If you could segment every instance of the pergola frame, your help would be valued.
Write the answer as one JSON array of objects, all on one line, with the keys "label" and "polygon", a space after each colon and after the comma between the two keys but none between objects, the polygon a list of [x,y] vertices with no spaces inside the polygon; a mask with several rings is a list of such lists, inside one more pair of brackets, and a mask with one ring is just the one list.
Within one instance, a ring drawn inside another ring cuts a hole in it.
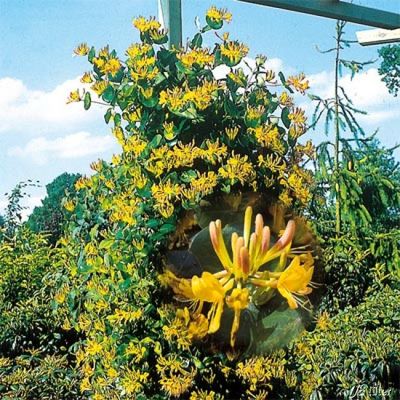
[{"label": "pergola frame", "polygon": [[395,29],[400,27],[400,14],[385,11],[358,5],[338,0],[239,0],[239,1],[267,6],[319,16],[333,19],[346,21],[369,26],[386,29]]},{"label": "pergola frame", "polygon": [[[367,34],[368,40],[359,42],[363,45],[378,44],[400,41],[400,36],[399,32],[400,24],[400,14],[357,5],[338,0],[237,0],[239,1],[267,6],[329,18],[346,21],[378,28],[382,28],[389,31],[379,31],[379,40],[371,39],[371,34]],[[169,32],[169,46],[179,47],[182,43],[182,9],[181,0],[158,0],[160,19],[163,25]],[[365,33],[360,35],[365,38]],[[395,29],[394,33],[390,31]]]}]

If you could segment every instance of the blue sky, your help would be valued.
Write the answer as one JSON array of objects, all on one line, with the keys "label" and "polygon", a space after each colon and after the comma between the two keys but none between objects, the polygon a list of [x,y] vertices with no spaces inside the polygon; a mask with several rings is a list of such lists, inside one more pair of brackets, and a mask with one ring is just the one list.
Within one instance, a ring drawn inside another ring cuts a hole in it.
[{"label": "blue sky", "polygon": [[[132,17],[157,15],[157,0],[37,0],[0,0],[0,210],[4,203],[4,192],[8,191],[19,181],[29,179],[40,180],[43,186],[64,171],[88,173],[89,162],[100,157],[107,158],[118,150],[102,118],[102,110],[95,108],[86,113],[80,104],[64,105],[69,91],[77,86],[77,78],[90,67],[84,59],[71,57],[73,48],[83,41],[98,48],[108,44],[122,55],[127,47],[139,39],[132,25]],[[316,45],[322,49],[331,47],[335,21],[231,0],[182,0],[184,38],[192,36],[195,32],[194,20],[197,15],[202,19],[207,9],[212,5],[228,8],[233,13],[233,22],[225,29],[250,47],[249,58],[261,53],[268,57],[271,67],[291,73],[303,71],[309,76],[313,93],[330,94],[332,82],[332,55],[322,55],[316,51]],[[393,146],[396,142],[400,105],[398,100],[388,95],[376,71],[378,64],[374,64],[352,81],[345,75],[342,82],[353,97],[356,104],[370,113],[361,121],[369,133],[380,127],[379,137],[386,145]],[[377,46],[363,47],[356,44],[344,56],[352,59],[365,60],[377,58]],[[400,1],[359,0],[354,3],[399,12]],[[39,203],[44,191],[43,187],[32,191],[32,198],[26,204],[32,206]],[[349,39],[355,39],[355,31],[369,28],[349,23],[346,30]],[[317,142],[324,139],[322,129],[309,134]],[[307,111],[311,111],[310,105],[304,104]]]}]

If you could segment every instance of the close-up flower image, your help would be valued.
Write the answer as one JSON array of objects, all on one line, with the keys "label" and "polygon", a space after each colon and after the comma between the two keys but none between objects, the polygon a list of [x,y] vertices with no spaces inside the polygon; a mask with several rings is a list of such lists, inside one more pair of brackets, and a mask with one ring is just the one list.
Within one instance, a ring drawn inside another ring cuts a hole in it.
[{"label": "close-up flower image", "polygon": [[381,6],[377,0],[296,2],[279,0],[236,0],[124,0],[55,4],[47,0],[14,4],[1,0],[4,37],[0,41],[10,65],[0,72],[0,133],[4,196],[0,200],[0,399],[96,400],[161,399],[214,400],[335,400],[366,399],[395,400],[400,398],[400,157],[397,135],[400,41],[400,16],[393,5]]}]

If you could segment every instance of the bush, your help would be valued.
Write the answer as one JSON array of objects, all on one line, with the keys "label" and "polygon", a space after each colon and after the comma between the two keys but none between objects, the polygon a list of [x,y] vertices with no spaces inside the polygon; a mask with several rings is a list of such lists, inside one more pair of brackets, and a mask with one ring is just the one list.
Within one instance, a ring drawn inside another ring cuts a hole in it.
[{"label": "bush", "polygon": [[0,242],[0,266],[2,273],[0,279],[0,395],[2,399],[65,399],[78,398],[77,373],[74,369],[68,350],[77,339],[75,332],[63,330],[65,315],[53,312],[52,305],[55,292],[54,287],[54,274],[61,259],[58,249],[50,249],[46,238],[42,235],[34,233],[25,227],[19,227],[11,238],[5,236]]},{"label": "bush", "polygon": [[0,266],[1,270],[0,281],[0,306],[2,310],[12,309],[18,302],[27,300],[33,297],[34,293],[42,287],[42,279],[46,272],[50,270],[53,262],[52,258],[53,252],[48,248],[46,237],[42,235],[37,235],[24,226],[16,231],[13,237],[0,240]]},{"label": "bush", "polygon": [[[246,274],[226,272],[229,282],[214,314],[216,303],[208,300],[195,323],[194,307],[183,309],[192,301],[181,301],[178,306],[171,290],[167,289],[166,267],[170,250],[189,252],[190,237],[201,231],[196,242],[200,249],[206,240],[208,248],[197,253],[205,255],[213,253],[207,229],[210,220],[221,218],[226,226],[240,220],[240,231],[246,206],[257,208],[271,228],[271,242],[268,227],[264,231],[264,250],[275,244],[288,219],[309,200],[312,175],[303,165],[313,154],[313,143],[299,144],[299,138],[305,133],[306,121],[304,111],[294,105],[293,92],[306,92],[309,83],[303,74],[288,77],[267,69],[265,56],[258,56],[252,66],[246,64],[247,46],[230,38],[227,33],[216,35],[218,41],[212,49],[202,45],[206,32],[219,30],[232,16],[226,11],[212,7],[207,13],[205,25],[183,49],[168,49],[161,45],[167,41],[166,33],[155,19],[136,18],[133,25],[140,31],[141,42],[130,46],[123,60],[107,46],[99,50],[83,44],[74,49],[77,55],[86,56],[92,69],[80,79],[90,85],[90,90],[77,90],[70,94],[69,101],[82,101],[85,109],[91,108],[93,92],[107,105],[104,117],[122,148],[122,153],[113,157],[111,163],[99,160],[90,166],[96,173],[90,177],[83,177],[76,182],[77,196],[64,205],[72,214],[64,237],[60,241],[65,252],[65,272],[60,278],[59,307],[69,311],[71,325],[86,336],[75,355],[83,377],[81,391],[97,399],[118,398],[191,398],[247,396],[246,371],[235,374],[235,361],[242,350],[261,343],[248,334],[242,347],[234,347],[242,336],[238,326],[267,329],[264,325],[280,326],[273,345],[277,347],[304,329],[303,316],[299,310],[290,309],[285,298],[278,293],[274,304],[266,306],[276,288],[260,288],[258,299],[262,314],[249,300],[248,292],[257,290]],[[294,257],[293,271],[303,272],[299,292],[308,295],[312,269],[312,236],[303,220],[299,218],[299,250],[287,257],[295,229],[288,230],[291,238],[275,255],[272,268],[285,269]],[[217,78],[214,69],[219,68],[229,71],[225,78]],[[184,264],[179,266],[189,282],[192,277]],[[283,272],[276,272],[267,285],[273,285]],[[268,280],[269,274],[260,272],[258,278]],[[277,375],[282,357],[275,360]],[[215,255],[213,267],[219,268],[220,264]],[[281,326],[288,322],[290,334]],[[270,321],[266,319],[276,310]]]},{"label": "bush", "polygon": [[400,374],[400,310],[398,304],[400,291],[387,286],[382,289],[371,294],[358,307],[349,307],[335,316],[331,318],[325,313],[319,317],[315,331],[306,333],[292,348],[292,358],[294,370],[298,377],[297,381],[303,398],[318,399],[398,399],[400,395],[400,383],[398,378]]},{"label": "bush", "polygon": [[2,357],[0,359],[0,395],[3,400],[59,400],[63,399],[68,400],[73,399],[75,400],[84,399],[79,393],[79,374],[74,370],[69,367],[70,363],[66,355],[43,355],[38,351],[33,350],[28,354],[11,359]]}]

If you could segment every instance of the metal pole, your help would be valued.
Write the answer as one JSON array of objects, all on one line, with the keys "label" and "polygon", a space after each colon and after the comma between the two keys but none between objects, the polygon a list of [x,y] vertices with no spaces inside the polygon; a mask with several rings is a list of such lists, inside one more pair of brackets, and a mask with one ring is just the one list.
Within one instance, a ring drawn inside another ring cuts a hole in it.
[{"label": "metal pole", "polygon": [[168,44],[169,48],[180,47],[182,43],[182,13],[181,0],[158,0],[159,10],[159,18],[164,28],[168,30],[168,34],[169,38]]},{"label": "metal pole", "polygon": [[[400,14],[362,6],[342,1],[332,0],[238,0],[240,1],[290,10],[330,18],[347,21],[364,25],[367,25],[385,29],[396,29],[400,27]],[[391,0],[395,2],[399,0]]]}]

